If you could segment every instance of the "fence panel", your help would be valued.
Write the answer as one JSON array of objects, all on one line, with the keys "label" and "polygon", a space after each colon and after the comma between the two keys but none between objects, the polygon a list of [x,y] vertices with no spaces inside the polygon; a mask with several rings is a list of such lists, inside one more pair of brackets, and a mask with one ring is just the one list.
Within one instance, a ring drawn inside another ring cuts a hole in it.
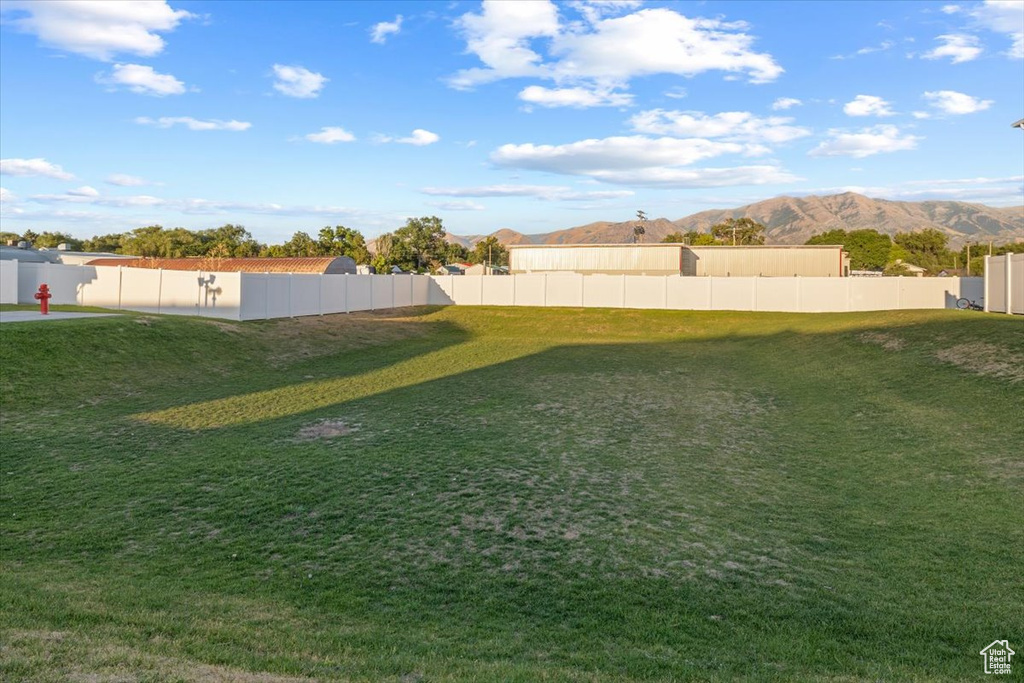
[{"label": "fence panel", "polygon": [[546,306],[546,275],[542,274],[526,274],[509,276],[514,278],[514,305],[519,306]]},{"label": "fence panel", "polygon": [[623,299],[625,308],[650,309],[664,309],[667,304],[667,276],[656,276],[626,275],[623,279]]},{"label": "fence panel", "polygon": [[851,278],[807,277],[798,277],[800,292],[800,310],[804,312],[843,312],[848,310],[849,291]]},{"label": "fence panel", "polygon": [[373,275],[348,275],[348,311],[363,311],[370,310],[373,305],[372,295]]},{"label": "fence panel", "polygon": [[52,296],[50,300],[50,305],[74,305],[79,303],[79,294],[82,282],[83,271],[78,267],[47,263],[19,263],[17,270],[18,283],[17,288],[18,303],[27,304],[38,303],[33,297],[39,288],[40,284],[46,283]]},{"label": "fence panel", "polygon": [[672,276],[667,276],[667,308],[675,310],[709,310],[711,306],[712,294],[711,296],[712,278],[706,277]]},{"label": "fence panel", "polygon": [[413,290],[414,294],[413,305],[426,305],[431,303],[431,291],[434,287],[434,281],[430,276],[424,275],[409,276],[413,278]]},{"label": "fence panel", "polygon": [[1010,287],[1012,299],[1011,302],[1011,313],[1024,315],[1024,254],[1015,254],[1011,255],[1007,255],[1011,263],[1011,282]]},{"label": "fence panel", "polygon": [[19,262],[15,260],[0,260],[0,304],[18,304],[18,298],[19,286],[18,279],[18,272]]},{"label": "fence panel", "polygon": [[414,299],[414,286],[413,282],[414,276],[410,274],[408,275],[392,275],[393,285],[393,306],[397,308],[411,306]]},{"label": "fence panel", "polygon": [[513,305],[514,286],[514,278],[507,276],[491,276],[481,278],[481,301],[484,305],[505,306],[509,306]]},{"label": "fence panel", "polygon": [[545,305],[551,307],[580,307],[583,303],[583,275],[572,273],[564,274],[546,274],[546,290]]},{"label": "fence panel", "polygon": [[[160,299],[162,292],[162,271],[153,269],[126,268],[121,271],[120,308],[141,312],[154,313],[161,313]],[[191,290],[194,295],[198,286],[193,279]],[[194,309],[187,312],[193,315],[196,311]]]},{"label": "fence panel", "polygon": [[623,280],[622,276],[600,274],[582,277],[583,289],[582,305],[586,307],[621,308],[625,304],[623,299],[624,293]]},{"label": "fence panel", "polygon": [[451,296],[457,305],[480,305],[482,302],[482,276],[463,276],[453,275],[451,282]]},{"label": "fence panel", "polygon": [[762,311],[801,312],[801,281],[796,278],[785,278],[764,277],[756,279],[756,293],[755,302],[756,310]]},{"label": "fence panel", "polygon": [[364,277],[371,278],[371,308],[374,310],[389,309],[392,307],[393,295],[393,278],[388,276],[378,276],[368,275]]},{"label": "fence panel", "polygon": [[712,277],[711,310],[723,310],[750,311],[754,310],[754,278],[748,277]]}]

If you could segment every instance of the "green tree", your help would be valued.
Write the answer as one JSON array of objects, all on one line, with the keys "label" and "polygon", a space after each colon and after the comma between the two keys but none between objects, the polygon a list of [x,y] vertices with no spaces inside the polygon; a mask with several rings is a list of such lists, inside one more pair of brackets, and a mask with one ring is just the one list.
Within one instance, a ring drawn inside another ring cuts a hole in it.
[{"label": "green tree", "polygon": [[948,236],[938,230],[931,228],[919,231],[895,234],[893,242],[907,252],[906,261],[923,267],[932,272],[936,272],[953,261],[952,255],[947,248]]},{"label": "green tree", "polygon": [[354,259],[357,264],[369,264],[371,258],[363,236],[358,230],[352,229],[340,225],[333,228],[328,226],[321,229],[317,240],[320,246],[320,250],[323,255],[338,256],[348,256]]},{"label": "green tree", "polygon": [[124,236],[121,234],[109,234],[111,235],[96,236],[83,242],[83,250],[92,252],[121,253],[122,243]]},{"label": "green tree", "polygon": [[441,219],[435,216],[407,219],[406,225],[394,232],[395,240],[403,243],[411,254],[415,271],[432,270],[442,263],[446,252],[445,231]]},{"label": "green tree", "polygon": [[508,265],[508,251],[506,247],[500,243],[498,239],[492,235],[484,238],[475,244],[473,250],[469,253],[468,258],[469,262],[474,263],[488,263],[495,266],[504,266]]},{"label": "green tree", "polygon": [[465,262],[470,260],[471,254],[463,245],[455,242],[447,242],[445,248],[444,263]]},{"label": "green tree", "polygon": [[43,232],[33,241],[33,245],[37,248],[45,248],[52,249],[63,243],[67,243],[72,250],[77,250],[81,248],[81,241],[76,239],[65,233],[59,232]]},{"label": "green tree", "polygon": [[[721,244],[711,233],[700,232],[695,231],[679,232],[679,231],[671,233],[661,240],[664,243],[682,243],[691,246],[709,246]],[[730,235],[730,244],[731,242],[731,233]]]},{"label": "green tree", "polygon": [[747,217],[737,219],[730,218],[711,227],[711,234],[720,244],[737,245],[759,245],[764,244],[765,238],[764,231],[766,227]]},{"label": "green tree", "polygon": [[274,245],[266,250],[266,256],[283,257],[313,257],[323,255],[321,244],[304,231],[298,231],[286,242],[281,245]]},{"label": "green tree", "polygon": [[261,252],[263,245],[256,241],[242,225],[226,224],[218,228],[201,231],[193,234],[193,241],[198,243],[198,254],[187,254],[190,255],[232,257],[249,257],[256,256]]},{"label": "green tree", "polygon": [[394,265],[404,270],[409,271],[415,269],[415,258],[411,249],[408,244],[393,233],[384,233],[376,239],[376,252],[371,262],[378,273],[388,273]]},{"label": "green tree", "polygon": [[835,229],[813,236],[807,240],[806,245],[842,245],[846,251],[850,254],[851,268],[858,270],[883,270],[887,264],[894,260],[890,253],[893,245],[891,238],[873,229],[865,229],[852,231],[848,233],[841,229]]},{"label": "green tree", "polygon": [[5,245],[15,245],[22,240],[22,236],[16,233],[5,231],[0,231],[0,244]]}]

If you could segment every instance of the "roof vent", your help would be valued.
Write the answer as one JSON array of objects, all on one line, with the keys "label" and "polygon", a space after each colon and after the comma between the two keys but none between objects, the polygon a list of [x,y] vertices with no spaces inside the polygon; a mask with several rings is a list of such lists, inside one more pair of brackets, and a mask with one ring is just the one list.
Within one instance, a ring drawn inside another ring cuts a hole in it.
[{"label": "roof vent", "polygon": [[31,245],[27,241],[23,240],[22,240],[17,243],[17,248],[26,250],[30,248]]},{"label": "roof vent", "polygon": [[57,245],[57,250],[60,251],[70,251],[70,246],[67,242],[63,242]]}]

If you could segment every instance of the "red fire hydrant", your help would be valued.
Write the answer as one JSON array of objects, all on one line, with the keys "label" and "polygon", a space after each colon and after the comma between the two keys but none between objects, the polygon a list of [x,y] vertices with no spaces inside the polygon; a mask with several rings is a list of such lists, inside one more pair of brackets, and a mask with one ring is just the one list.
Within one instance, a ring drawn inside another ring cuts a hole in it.
[{"label": "red fire hydrant", "polygon": [[48,285],[44,283],[40,285],[39,290],[34,296],[34,298],[40,301],[41,311],[40,311],[42,315],[48,315],[49,311],[49,307],[48,300],[53,296],[49,291]]}]

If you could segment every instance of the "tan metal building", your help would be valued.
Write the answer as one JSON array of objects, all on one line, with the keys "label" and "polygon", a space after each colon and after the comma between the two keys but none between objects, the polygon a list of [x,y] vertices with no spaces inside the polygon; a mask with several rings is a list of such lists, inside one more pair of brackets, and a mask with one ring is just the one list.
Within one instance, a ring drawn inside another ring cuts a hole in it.
[{"label": "tan metal building", "polygon": [[844,277],[849,275],[849,256],[841,245],[691,246],[674,243],[648,244],[572,245],[509,245],[511,273],[573,272],[583,274],[630,274],[736,277],[743,276],[786,277],[799,276]]}]

